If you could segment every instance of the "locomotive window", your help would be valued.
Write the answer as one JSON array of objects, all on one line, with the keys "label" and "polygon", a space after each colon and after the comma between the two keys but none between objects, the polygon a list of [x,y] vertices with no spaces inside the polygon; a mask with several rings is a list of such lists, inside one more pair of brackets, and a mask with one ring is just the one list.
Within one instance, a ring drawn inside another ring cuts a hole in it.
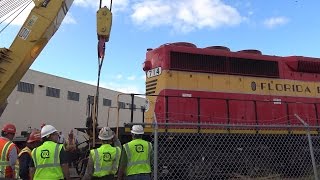
[{"label": "locomotive window", "polygon": [[278,62],[274,61],[255,60],[251,59],[231,58],[229,58],[229,69],[230,67],[229,72],[232,74],[236,74],[258,76],[275,77],[279,77],[278,64]]}]

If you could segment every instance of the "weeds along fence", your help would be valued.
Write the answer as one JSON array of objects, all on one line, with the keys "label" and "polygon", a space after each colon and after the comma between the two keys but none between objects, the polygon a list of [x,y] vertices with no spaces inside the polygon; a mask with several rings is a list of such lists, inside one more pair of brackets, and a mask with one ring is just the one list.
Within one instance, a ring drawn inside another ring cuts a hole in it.
[{"label": "weeds along fence", "polygon": [[318,134],[319,126],[310,126],[297,116],[301,122],[302,126],[268,125],[211,124],[187,123],[155,123],[151,124],[139,123],[130,123],[125,125],[129,127],[135,124],[143,125],[150,134],[146,134],[146,138],[151,139],[153,146],[152,164],[153,170],[152,175],[154,179],[188,179],[192,180],[213,179],[312,179],[318,179],[318,174],[320,170],[320,139]]}]

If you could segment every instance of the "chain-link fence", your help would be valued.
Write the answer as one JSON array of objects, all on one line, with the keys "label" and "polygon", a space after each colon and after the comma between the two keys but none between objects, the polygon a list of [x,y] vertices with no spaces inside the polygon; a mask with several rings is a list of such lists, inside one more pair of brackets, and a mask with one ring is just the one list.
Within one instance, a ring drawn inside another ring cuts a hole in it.
[{"label": "chain-link fence", "polygon": [[[194,180],[213,179],[318,179],[318,174],[320,170],[320,145],[318,133],[319,127],[305,125],[299,126],[262,125],[258,126],[254,125],[243,125],[203,124],[181,123],[160,123],[151,125],[152,134],[151,137],[154,147],[153,174],[154,179],[190,179]],[[147,128],[151,126],[144,124]]]}]

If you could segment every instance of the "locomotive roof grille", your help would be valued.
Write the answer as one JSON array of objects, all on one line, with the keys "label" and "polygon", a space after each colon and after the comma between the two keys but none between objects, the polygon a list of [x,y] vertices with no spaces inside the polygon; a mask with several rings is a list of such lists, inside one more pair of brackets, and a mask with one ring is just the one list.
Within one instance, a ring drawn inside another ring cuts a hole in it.
[{"label": "locomotive roof grille", "polygon": [[298,72],[316,73],[320,73],[320,62],[315,62],[307,61],[299,60],[298,63],[298,69],[297,67]]},{"label": "locomotive roof grille", "polygon": [[251,59],[240,58],[221,56],[208,55],[187,53],[179,52],[170,52],[170,69],[173,70],[187,71],[200,72],[212,73],[227,74],[235,74],[253,76],[279,78],[278,62],[276,61],[257,60]]}]

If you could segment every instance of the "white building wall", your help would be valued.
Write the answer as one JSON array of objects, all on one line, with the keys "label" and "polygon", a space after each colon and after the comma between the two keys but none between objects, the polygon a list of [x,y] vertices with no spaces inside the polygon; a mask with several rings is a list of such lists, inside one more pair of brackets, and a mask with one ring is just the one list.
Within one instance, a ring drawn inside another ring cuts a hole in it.
[{"label": "white building wall", "polygon": [[[59,131],[62,131],[65,135],[73,128],[85,127],[88,95],[95,95],[96,87],[91,85],[63,78],[47,74],[32,70],[29,70],[20,82],[22,82],[34,84],[34,94],[17,91],[17,86],[8,99],[8,104],[4,112],[0,118],[0,123],[1,127],[5,123],[10,122],[16,125],[18,132],[25,130],[29,127],[36,128],[40,128],[42,123],[54,125]],[[99,90],[99,107],[98,122],[100,127],[108,125],[111,127],[116,127],[117,117],[117,96],[122,93],[107,89],[101,88]],[[140,97],[135,96],[134,103],[138,109],[134,110],[134,122],[142,122],[142,112],[140,108],[145,104],[145,99]],[[130,122],[131,112],[129,109],[120,109],[119,114],[119,125],[123,126],[124,122]],[[51,87],[60,89],[60,98],[46,96],[46,91],[47,87]],[[68,100],[68,91],[80,93],[80,100],[76,101]],[[131,103],[131,95],[120,95],[118,100],[126,103],[126,108],[129,108],[128,103]],[[103,98],[112,100],[112,107],[103,106]]]}]

